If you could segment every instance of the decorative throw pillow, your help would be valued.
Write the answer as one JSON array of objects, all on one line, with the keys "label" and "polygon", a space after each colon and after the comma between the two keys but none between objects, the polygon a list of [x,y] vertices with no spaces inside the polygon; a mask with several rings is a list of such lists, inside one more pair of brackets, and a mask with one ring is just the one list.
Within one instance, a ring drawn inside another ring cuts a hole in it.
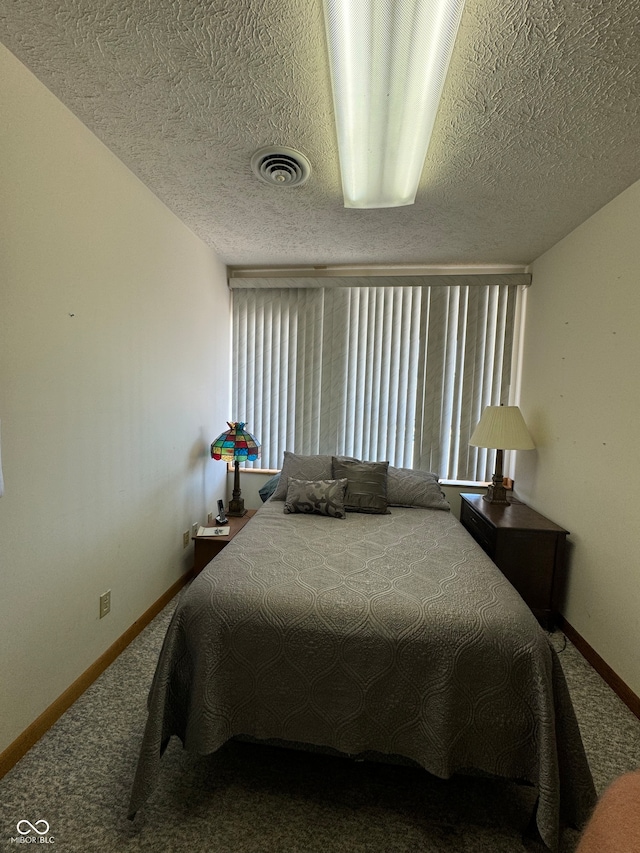
[{"label": "decorative throw pillow", "polygon": [[335,479],[311,481],[289,478],[284,508],[284,513],[314,513],[342,519],[346,517],[344,500],[347,483],[346,479]]},{"label": "decorative throw pillow", "polygon": [[441,489],[437,475],[430,472],[389,466],[387,482],[387,501],[390,506],[422,507],[446,510],[450,510],[450,506]]},{"label": "decorative throw pillow", "polygon": [[280,474],[278,473],[267,480],[267,482],[258,490],[261,498],[264,503],[272,496],[276,489],[280,478]]},{"label": "decorative throw pillow", "polygon": [[285,451],[279,482],[272,496],[272,500],[285,500],[287,495],[288,479],[291,478],[311,481],[332,479],[332,457],[328,455],[303,455]]},{"label": "decorative throw pillow", "polygon": [[369,513],[387,513],[387,478],[388,462],[367,462],[353,461],[342,458],[333,457],[332,469],[334,478],[346,478],[348,482],[345,497],[345,508],[349,511],[353,511]]}]

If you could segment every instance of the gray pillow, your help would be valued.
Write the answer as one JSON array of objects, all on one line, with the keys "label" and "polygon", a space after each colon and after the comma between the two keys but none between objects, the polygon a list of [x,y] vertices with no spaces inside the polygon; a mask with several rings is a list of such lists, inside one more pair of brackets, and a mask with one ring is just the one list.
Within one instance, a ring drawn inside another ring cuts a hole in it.
[{"label": "gray pillow", "polygon": [[285,451],[278,485],[272,495],[272,500],[285,500],[287,492],[287,482],[289,477],[312,481],[333,478],[332,469],[332,455],[306,455]]},{"label": "gray pillow", "polygon": [[311,481],[289,478],[284,510],[285,513],[314,513],[342,519],[346,517],[344,500],[347,483],[346,479],[335,479]]},{"label": "gray pillow", "polygon": [[387,478],[388,462],[367,462],[353,461],[342,458],[333,457],[332,469],[334,478],[346,478],[348,482],[345,497],[345,508],[349,511],[383,514],[388,512],[387,505]]},{"label": "gray pillow", "polygon": [[387,501],[390,506],[422,507],[446,510],[450,510],[450,506],[441,489],[437,475],[430,472],[389,466],[387,482]]}]

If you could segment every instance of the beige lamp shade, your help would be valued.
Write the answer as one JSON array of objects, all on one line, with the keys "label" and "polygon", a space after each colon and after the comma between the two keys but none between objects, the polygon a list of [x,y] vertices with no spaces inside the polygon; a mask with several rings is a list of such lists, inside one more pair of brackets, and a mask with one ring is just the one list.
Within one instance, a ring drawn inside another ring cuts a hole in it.
[{"label": "beige lamp shade", "polygon": [[521,450],[534,449],[535,445],[529,433],[521,412],[518,406],[486,406],[469,442],[471,446],[509,450]]}]

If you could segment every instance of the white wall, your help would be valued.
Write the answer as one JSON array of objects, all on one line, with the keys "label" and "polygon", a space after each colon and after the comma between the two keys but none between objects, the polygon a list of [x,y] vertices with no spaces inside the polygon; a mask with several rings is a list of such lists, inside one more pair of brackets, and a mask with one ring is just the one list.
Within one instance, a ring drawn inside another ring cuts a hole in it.
[{"label": "white wall", "polygon": [[528,294],[522,385],[521,407],[538,450],[517,455],[516,490],[525,501],[570,531],[570,578],[564,615],[635,693],[640,696],[640,527],[634,496],[635,477],[640,476],[640,379],[640,181],[616,198],[534,263],[533,282]]},{"label": "white wall", "polygon": [[[10,743],[191,566],[192,548],[183,551],[182,534],[195,521],[203,522],[225,490],[225,469],[210,459],[208,446],[229,418],[229,381],[217,368],[229,360],[229,305],[225,266],[7,51],[0,47],[0,409],[5,494],[0,499],[0,752]],[[112,589],[112,613],[98,619],[99,595]]]}]

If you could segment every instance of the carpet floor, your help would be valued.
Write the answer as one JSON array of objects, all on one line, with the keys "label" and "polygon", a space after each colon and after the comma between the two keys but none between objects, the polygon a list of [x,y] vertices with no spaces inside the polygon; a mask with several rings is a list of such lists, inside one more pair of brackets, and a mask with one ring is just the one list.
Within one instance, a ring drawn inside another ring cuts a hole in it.
[{"label": "carpet floor", "polygon": [[[440,780],[416,768],[366,762],[242,742],[230,742],[212,757],[189,756],[174,737],[164,756],[160,785],[133,822],[125,816],[146,716],[146,696],[175,600],[161,613],[0,782],[0,849],[19,849],[17,823],[46,821],[57,853],[81,851],[192,851],[196,853],[485,853],[513,853],[545,849],[523,837],[536,799],[531,788],[513,783],[469,777]],[[596,787],[599,792],[620,773],[640,766],[640,721],[628,710],[560,631],[552,635],[569,683]],[[579,836],[575,830],[564,830],[560,853],[573,852]]]}]

